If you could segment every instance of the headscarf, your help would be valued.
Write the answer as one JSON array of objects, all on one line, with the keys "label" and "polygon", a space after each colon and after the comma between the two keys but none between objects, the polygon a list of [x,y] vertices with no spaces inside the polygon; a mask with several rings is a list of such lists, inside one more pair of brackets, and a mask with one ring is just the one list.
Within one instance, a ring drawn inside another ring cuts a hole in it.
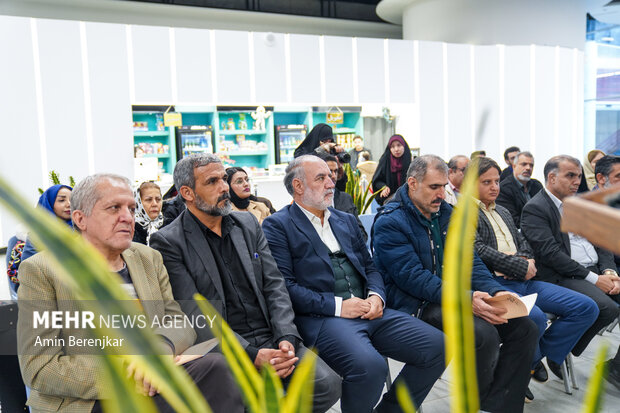
[{"label": "headscarf", "polygon": [[[387,185],[392,193],[407,180],[405,176],[411,162],[411,152],[409,146],[402,136],[397,134],[392,136],[389,140],[385,150],[378,163],[377,168],[373,177],[373,190],[377,192],[383,185]],[[404,146],[404,153],[400,158],[396,158],[392,155],[390,150],[391,144],[396,141],[400,143]]]},{"label": "headscarf", "polygon": [[[62,188],[66,188],[72,191],[72,187],[67,185],[57,184],[59,185],[54,185],[47,189],[39,198],[37,207],[43,208],[49,211],[56,216],[54,210],[54,206],[58,193]],[[63,220],[71,227],[73,227],[71,218],[67,220]]]},{"label": "headscarf", "polygon": [[324,123],[320,123],[313,127],[313,128],[299,146],[295,149],[294,156],[296,158],[303,155],[309,154],[313,154],[315,149],[320,146],[320,142],[330,141],[334,142],[333,132],[332,127]]},{"label": "headscarf", "polygon": [[226,169],[227,175],[227,181],[230,188],[229,189],[230,199],[237,209],[241,210],[245,210],[249,207],[250,200],[255,200],[256,198],[252,194],[246,198],[242,198],[238,196],[232,188],[231,184],[233,176],[238,172],[244,172],[247,177],[247,172],[243,168],[237,167],[230,167]]},{"label": "headscarf", "polygon": [[134,192],[135,202],[136,200],[135,222],[147,231],[146,244],[149,245],[150,237],[153,233],[157,232],[159,228],[161,228],[164,222],[165,221],[161,210],[159,214],[154,220],[150,218],[142,202],[139,188],[136,188]]},{"label": "headscarf", "polygon": [[597,184],[595,174],[590,162],[600,153],[605,157],[605,153],[600,150],[596,149],[589,151],[584,160],[583,167],[584,174],[587,185],[589,190],[592,190],[595,185]]}]

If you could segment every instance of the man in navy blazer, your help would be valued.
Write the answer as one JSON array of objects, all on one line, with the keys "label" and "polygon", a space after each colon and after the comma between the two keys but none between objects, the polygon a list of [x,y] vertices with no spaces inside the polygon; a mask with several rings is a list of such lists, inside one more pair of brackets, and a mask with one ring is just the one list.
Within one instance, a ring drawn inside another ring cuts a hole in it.
[{"label": "man in navy blazer", "polygon": [[[383,357],[389,357],[406,363],[398,378],[405,382],[413,397],[415,404],[419,406],[445,368],[443,333],[429,325],[405,313],[385,308],[386,295],[382,276],[375,268],[353,215],[332,209],[334,187],[327,164],[316,156],[308,155],[294,159],[287,168],[284,183],[295,202],[266,219],[262,226],[273,255],[286,283],[296,315],[295,322],[306,345],[316,347],[322,359],[343,378],[341,408],[343,412],[370,412],[379,400],[388,368]],[[400,411],[393,386],[384,396],[376,411]]]}]

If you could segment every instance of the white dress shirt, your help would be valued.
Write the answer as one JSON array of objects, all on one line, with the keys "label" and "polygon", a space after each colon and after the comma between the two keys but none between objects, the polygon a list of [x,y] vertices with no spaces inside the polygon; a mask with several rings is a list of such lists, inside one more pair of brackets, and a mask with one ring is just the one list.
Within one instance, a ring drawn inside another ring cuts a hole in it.
[{"label": "white dress shirt", "polygon": [[[569,232],[570,250],[570,254],[571,258],[586,268],[598,264],[598,255],[593,245],[585,238],[579,235]],[[563,211],[563,203],[545,187],[545,190],[559,211],[561,216]],[[585,279],[594,285],[598,280],[598,275],[591,270]]]},{"label": "white dress shirt", "polygon": [[[321,219],[298,204],[296,204],[308,219],[316,231],[320,239],[324,243],[331,253],[335,253],[341,251],[341,247],[333,232],[329,223],[329,219],[332,213],[327,208],[324,212],[323,223]],[[340,318],[342,307],[342,297],[335,297],[335,316]],[[372,291],[369,291],[368,296],[373,295],[377,295],[383,301],[380,295]],[[385,303],[382,304],[385,308]]]}]

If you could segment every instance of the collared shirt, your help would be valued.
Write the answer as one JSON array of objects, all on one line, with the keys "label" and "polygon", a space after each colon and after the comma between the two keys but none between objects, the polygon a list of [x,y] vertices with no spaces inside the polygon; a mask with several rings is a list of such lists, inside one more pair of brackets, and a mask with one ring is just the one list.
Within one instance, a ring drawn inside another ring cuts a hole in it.
[{"label": "collared shirt", "polygon": [[419,209],[414,205],[414,210],[421,222],[427,230],[429,237],[429,241],[433,255],[433,273],[440,277],[442,276],[443,248],[444,247],[439,224],[439,220],[440,212],[431,213],[430,219],[423,215]]},{"label": "collared shirt", "polygon": [[451,205],[456,205],[457,201],[458,191],[454,185],[448,179],[448,183],[445,186],[445,201]]},{"label": "collared shirt", "polygon": [[[316,231],[319,237],[331,253],[335,253],[341,251],[341,247],[333,232],[329,223],[329,218],[331,217],[331,213],[328,208],[324,212],[323,223],[321,219],[297,203],[296,204],[308,219]],[[342,307],[342,297],[334,297],[335,301],[335,316],[340,318]],[[379,294],[369,290],[368,295],[377,295],[382,300],[384,308],[386,306]]]},{"label": "collared shirt", "polygon": [[513,237],[508,227],[502,218],[497,212],[495,202],[491,203],[488,208],[486,206],[481,200],[476,200],[480,208],[491,224],[494,233],[497,241],[498,251],[507,254],[512,255],[516,254],[517,250]]},{"label": "collared shirt", "polygon": [[[586,268],[596,265],[598,262],[598,255],[593,245],[585,238],[576,234],[569,232],[569,236],[571,255],[570,253],[571,258]],[[545,187],[545,190],[562,216],[563,211],[563,202],[559,199]],[[594,285],[598,279],[598,275],[591,271],[590,272],[585,279]]]},{"label": "collared shirt", "polygon": [[515,176],[515,180],[520,188],[522,193],[526,200],[526,202],[530,200],[531,198],[530,190],[532,186],[531,186],[528,188],[526,188],[524,184],[518,179]]}]

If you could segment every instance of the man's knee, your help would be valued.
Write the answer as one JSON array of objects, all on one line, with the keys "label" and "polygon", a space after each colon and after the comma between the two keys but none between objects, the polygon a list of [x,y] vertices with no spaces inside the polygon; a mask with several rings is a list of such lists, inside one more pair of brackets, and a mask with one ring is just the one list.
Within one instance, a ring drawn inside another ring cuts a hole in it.
[{"label": "man's knee", "polygon": [[488,356],[494,353],[499,353],[499,346],[501,342],[499,334],[497,330],[493,325],[482,319],[474,317],[474,328],[476,352],[478,354],[484,354]]}]

